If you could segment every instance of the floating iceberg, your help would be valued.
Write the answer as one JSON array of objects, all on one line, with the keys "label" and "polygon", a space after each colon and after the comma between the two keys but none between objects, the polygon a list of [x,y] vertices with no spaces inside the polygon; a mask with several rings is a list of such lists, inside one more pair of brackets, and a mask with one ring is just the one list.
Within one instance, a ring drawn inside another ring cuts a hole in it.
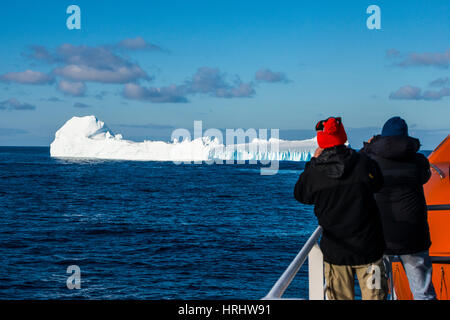
[{"label": "floating iceberg", "polygon": [[113,133],[105,124],[94,116],[87,116],[83,117],[73,117],[62,126],[55,134],[55,139],[50,146],[50,156],[55,157],[67,157],[125,160],[160,161],[169,161],[184,162],[188,161],[237,160],[246,160],[269,161],[279,160],[292,161],[309,161],[318,145],[315,138],[301,141],[290,141],[271,138],[267,140],[254,138],[250,143],[231,145],[224,145],[216,138],[204,137],[191,140],[186,139],[180,142],[176,140],[172,142],[154,141],[135,142],[123,139],[122,135]]}]

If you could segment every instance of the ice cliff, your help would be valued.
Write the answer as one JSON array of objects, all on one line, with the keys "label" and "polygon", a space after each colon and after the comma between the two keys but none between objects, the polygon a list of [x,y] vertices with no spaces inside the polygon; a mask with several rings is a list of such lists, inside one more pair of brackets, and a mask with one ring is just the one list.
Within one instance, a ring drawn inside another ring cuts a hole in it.
[{"label": "ice cliff", "polygon": [[123,139],[122,135],[113,133],[105,124],[94,116],[87,116],[83,117],[74,117],[69,120],[56,132],[55,139],[50,146],[50,153],[52,157],[69,157],[126,160],[177,161],[203,161],[220,159],[221,160],[275,160],[298,161],[309,161],[317,147],[316,139],[294,141],[282,140],[272,138],[268,140],[254,139],[249,143],[229,146],[218,142],[218,140],[205,137],[189,140],[168,142],[160,141],[152,141],[136,142]]}]

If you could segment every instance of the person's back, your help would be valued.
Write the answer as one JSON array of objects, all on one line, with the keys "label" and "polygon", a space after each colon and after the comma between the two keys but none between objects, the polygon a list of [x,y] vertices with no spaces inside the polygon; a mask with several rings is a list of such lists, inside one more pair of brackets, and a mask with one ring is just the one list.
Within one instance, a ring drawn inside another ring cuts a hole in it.
[{"label": "person's back", "polygon": [[363,149],[379,164],[384,176],[384,186],[375,196],[381,213],[387,247],[386,254],[411,254],[429,249],[431,243],[427,220],[426,204],[422,185],[427,182],[431,174],[428,160],[421,154],[417,154],[420,144],[418,140],[410,137],[397,136],[387,137],[377,136]]},{"label": "person's back", "polygon": [[419,140],[408,136],[406,122],[397,116],[388,120],[383,128],[382,135],[376,136],[369,141],[360,152],[368,155],[376,161],[381,169],[384,177],[384,186],[375,196],[382,218],[384,234],[387,246],[386,256],[399,256],[405,267],[415,299],[434,299],[435,295],[431,280],[431,264],[428,254],[428,250],[431,244],[430,235],[427,219],[427,210],[423,187],[431,175],[429,162],[425,156],[419,153],[420,144]]},{"label": "person's back", "polygon": [[297,200],[303,203],[314,204],[314,211],[320,225],[324,229],[321,244],[321,248],[327,262],[340,265],[360,265],[369,263],[381,258],[385,248],[381,226],[381,221],[373,193],[380,189],[382,181],[377,170],[368,158],[345,146],[339,146],[325,149],[320,156],[311,160],[306,166],[295,187],[294,195]]},{"label": "person's back", "polygon": [[[363,299],[384,299],[386,295],[386,287],[384,273],[384,268],[381,261],[385,247],[380,217],[373,194],[382,187],[382,176],[376,163],[369,158],[345,146],[346,136],[336,139],[332,139],[329,144],[318,131],[318,144],[325,149],[319,155],[306,164],[304,172],[300,176],[294,190],[294,196],[299,202],[315,205],[314,211],[323,230],[323,234],[320,244],[324,257],[325,265],[325,275],[327,283],[327,298],[332,299],[354,299],[354,275],[357,274],[362,291]],[[327,123],[332,120],[326,119],[324,133],[327,134]],[[368,279],[375,272],[377,279]],[[373,280],[375,284],[371,286],[365,286]],[[345,133],[342,125],[341,130]]]}]

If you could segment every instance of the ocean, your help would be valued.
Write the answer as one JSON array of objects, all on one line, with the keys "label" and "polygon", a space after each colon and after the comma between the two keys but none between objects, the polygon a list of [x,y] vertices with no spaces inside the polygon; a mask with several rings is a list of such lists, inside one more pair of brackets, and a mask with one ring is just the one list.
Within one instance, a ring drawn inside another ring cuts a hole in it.
[{"label": "ocean", "polygon": [[[0,299],[259,299],[264,297],[301,248],[317,225],[311,206],[302,205],[293,198],[294,185],[305,164],[298,162],[281,162],[278,174],[269,176],[260,175],[260,165],[239,165],[175,164],[171,162],[111,161],[83,159],[56,159],[49,156],[49,148],[25,147],[0,147],[0,210],[2,217],[0,228],[0,254],[2,261],[0,272]],[[308,297],[307,266],[305,264],[285,294],[286,297]],[[73,264],[80,268],[81,289],[68,289],[66,282],[70,275],[66,269]]]}]

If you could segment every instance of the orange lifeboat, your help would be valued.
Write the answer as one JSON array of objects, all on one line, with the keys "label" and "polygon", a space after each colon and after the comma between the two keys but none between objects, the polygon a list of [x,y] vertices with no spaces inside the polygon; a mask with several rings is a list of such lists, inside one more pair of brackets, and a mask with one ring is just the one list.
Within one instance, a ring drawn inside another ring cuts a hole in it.
[{"label": "orange lifeboat", "polygon": [[[428,218],[430,229],[432,245],[429,252],[433,262],[433,275],[432,280],[439,300],[450,300],[450,180],[449,176],[450,160],[450,135],[448,135],[436,148],[428,157],[431,167],[432,175],[430,179],[424,187],[425,194],[428,207]],[[395,292],[399,300],[411,300],[413,299],[407,278],[401,263],[395,261],[392,267]]]}]

